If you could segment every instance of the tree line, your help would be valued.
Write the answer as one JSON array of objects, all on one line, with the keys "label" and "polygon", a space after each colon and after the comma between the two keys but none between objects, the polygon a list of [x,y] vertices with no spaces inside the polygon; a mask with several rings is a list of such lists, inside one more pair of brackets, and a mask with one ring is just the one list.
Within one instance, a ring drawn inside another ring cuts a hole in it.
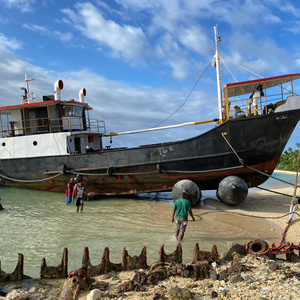
[{"label": "tree line", "polygon": [[287,151],[286,149],[282,154],[277,164],[276,169],[281,170],[289,171],[293,171],[295,172],[299,170],[300,166],[299,157],[299,148],[300,144],[296,144],[298,148],[298,149],[294,150],[293,149],[289,147]]}]

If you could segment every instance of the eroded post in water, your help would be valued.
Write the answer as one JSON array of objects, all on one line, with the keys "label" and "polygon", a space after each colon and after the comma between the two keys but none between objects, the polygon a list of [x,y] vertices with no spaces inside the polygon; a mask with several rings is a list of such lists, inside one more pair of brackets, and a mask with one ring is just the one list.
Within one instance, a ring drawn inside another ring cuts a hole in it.
[{"label": "eroded post in water", "polygon": [[159,260],[160,262],[175,263],[182,263],[182,248],[181,243],[178,243],[177,246],[176,250],[172,253],[168,255],[165,253],[164,249],[164,245],[160,248],[159,255]]},{"label": "eroded post in water", "polygon": [[146,247],[144,246],[139,256],[130,256],[125,248],[123,249],[122,262],[122,270],[127,270],[142,269],[140,268],[145,269],[148,267],[147,262]]},{"label": "eroded post in water", "polygon": [[62,266],[62,274],[63,278],[67,278],[68,276],[68,249],[66,248],[64,248],[61,264]]},{"label": "eroded post in water", "polygon": [[54,279],[67,278],[68,276],[68,250],[69,249],[65,248],[64,249],[61,262],[57,267],[53,266],[47,266],[46,259],[44,258],[43,257],[42,262],[40,270],[40,278],[45,279]]},{"label": "eroded post in water", "polygon": [[205,251],[200,251],[199,245],[197,242],[194,247],[194,252],[193,257],[192,264],[198,262],[196,261],[201,261],[205,260],[209,262],[214,262],[219,260],[219,257],[216,245],[213,245],[212,250],[211,252]]},{"label": "eroded post in water", "polygon": [[23,254],[19,253],[18,254],[18,262],[16,267],[14,271],[10,275],[10,280],[22,280],[24,277],[24,272],[23,274],[24,268],[24,258]]}]

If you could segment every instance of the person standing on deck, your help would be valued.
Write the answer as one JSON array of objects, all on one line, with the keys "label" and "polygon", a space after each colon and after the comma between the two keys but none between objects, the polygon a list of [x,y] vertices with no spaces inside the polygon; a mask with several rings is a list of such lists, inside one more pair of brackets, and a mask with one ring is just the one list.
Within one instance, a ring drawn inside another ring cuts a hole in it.
[{"label": "person standing on deck", "polygon": [[81,181],[77,183],[74,188],[72,198],[74,199],[72,200],[73,202],[76,196],[76,200],[77,214],[79,211],[79,206],[80,208],[80,212],[82,212],[83,211],[84,199],[86,195],[85,186],[84,188],[83,181],[82,183]]},{"label": "person standing on deck", "polygon": [[192,210],[190,201],[187,198],[187,192],[183,190],[182,197],[182,198],[176,200],[173,206],[172,223],[176,220],[176,237],[180,243],[180,241],[182,241],[187,226],[188,220],[188,215],[189,213],[192,218],[194,222],[195,220]]}]

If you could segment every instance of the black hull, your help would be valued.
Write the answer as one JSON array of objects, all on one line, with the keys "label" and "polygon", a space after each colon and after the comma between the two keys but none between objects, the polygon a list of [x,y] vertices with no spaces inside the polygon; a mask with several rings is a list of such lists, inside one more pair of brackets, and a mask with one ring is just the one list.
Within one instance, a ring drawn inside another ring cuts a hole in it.
[{"label": "black hull", "polygon": [[[299,119],[300,109],[285,112],[249,117],[232,119],[199,136],[181,141],[130,148],[111,149],[87,154],[83,154],[29,158],[0,160],[0,170],[3,184],[47,191],[64,192],[69,178],[74,177],[77,172],[83,174],[84,180],[89,192],[105,195],[117,195],[170,190],[176,182],[182,179],[189,179],[193,181],[203,190],[217,189],[220,181],[227,176],[236,175],[244,179],[249,187],[256,187],[269,178],[242,165],[237,156],[243,159],[245,165],[271,175]],[[223,134],[237,154],[235,154],[222,135]],[[45,181],[39,180],[58,175],[58,176]],[[36,182],[25,182],[36,180]]]}]

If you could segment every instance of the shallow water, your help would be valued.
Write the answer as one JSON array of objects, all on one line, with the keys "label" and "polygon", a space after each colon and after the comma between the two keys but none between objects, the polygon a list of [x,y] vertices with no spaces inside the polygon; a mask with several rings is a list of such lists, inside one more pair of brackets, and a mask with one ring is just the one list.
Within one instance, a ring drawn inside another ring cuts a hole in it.
[{"label": "shallow water", "polygon": [[[124,246],[128,251],[129,255],[139,255],[143,247],[147,246],[147,259],[148,265],[158,260],[160,248],[163,244],[167,255],[176,249],[177,242],[174,236],[175,225],[171,223],[172,207],[173,201],[170,193],[149,194],[147,199],[113,198],[85,202],[83,213],[77,214],[75,204],[66,205],[64,194],[44,192],[2,187],[0,193],[5,211],[0,213],[0,251],[1,269],[8,273],[12,273],[18,261],[18,253],[24,254],[24,274],[34,277],[38,277],[42,258],[46,257],[47,265],[57,266],[61,261],[63,250],[67,246],[69,253],[69,271],[80,268],[84,246],[89,248],[91,263],[95,265],[100,264],[104,247],[109,247],[111,263],[120,263],[122,259],[122,253]],[[261,237],[273,239],[272,233],[264,233],[265,220],[254,223],[240,216],[233,216],[227,213],[207,216],[204,219],[201,215],[202,208],[214,210],[214,207],[203,207],[203,203],[193,208],[196,222],[190,221],[182,244],[183,250],[183,263],[191,263],[194,245],[199,242],[200,249],[210,251],[213,244],[217,245],[220,253],[227,248],[227,243],[232,241],[242,243],[246,241]],[[215,198],[215,192],[209,191],[203,191],[203,198]],[[268,187],[268,183],[262,186]]]}]

